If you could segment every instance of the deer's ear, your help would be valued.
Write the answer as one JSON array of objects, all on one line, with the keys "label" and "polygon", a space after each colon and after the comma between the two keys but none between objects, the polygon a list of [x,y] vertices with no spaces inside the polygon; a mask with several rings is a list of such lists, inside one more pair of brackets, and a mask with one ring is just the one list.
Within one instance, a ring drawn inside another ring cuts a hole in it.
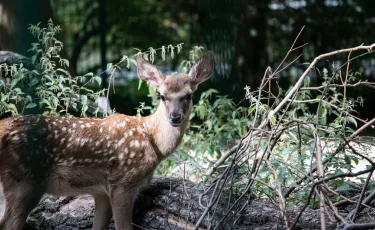
[{"label": "deer's ear", "polygon": [[164,77],[160,70],[149,62],[142,58],[143,57],[138,56],[136,60],[137,64],[137,72],[140,79],[147,82],[150,86],[157,88],[163,83]]},{"label": "deer's ear", "polygon": [[213,70],[214,62],[212,52],[208,51],[210,52],[205,53],[194,65],[191,69],[189,73],[190,79],[191,77],[191,82],[194,87],[197,87],[197,85],[207,80],[210,76]]}]

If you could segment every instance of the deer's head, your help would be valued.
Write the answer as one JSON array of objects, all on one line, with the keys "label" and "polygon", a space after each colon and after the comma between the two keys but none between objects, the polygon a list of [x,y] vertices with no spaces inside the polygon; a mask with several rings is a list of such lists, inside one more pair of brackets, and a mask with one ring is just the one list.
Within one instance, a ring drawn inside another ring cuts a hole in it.
[{"label": "deer's head", "polygon": [[208,79],[212,72],[213,68],[213,57],[211,52],[207,52],[190,70],[189,74],[184,74],[180,73],[164,76],[159,69],[141,57],[137,57],[137,69],[139,78],[147,82],[151,86],[157,89],[160,94],[161,104],[159,105],[164,107],[165,115],[172,126],[177,127],[184,123],[189,117],[190,112],[192,108],[192,95],[196,90],[198,85]]}]

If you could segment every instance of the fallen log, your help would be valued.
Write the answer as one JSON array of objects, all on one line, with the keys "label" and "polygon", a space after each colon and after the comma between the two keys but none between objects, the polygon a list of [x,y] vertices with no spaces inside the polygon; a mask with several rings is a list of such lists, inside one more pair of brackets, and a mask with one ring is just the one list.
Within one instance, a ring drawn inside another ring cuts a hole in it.
[{"label": "fallen log", "polygon": [[[134,211],[134,223],[135,229],[194,229],[195,222],[197,221],[204,210],[198,202],[198,198],[204,189],[189,181],[184,181],[178,178],[164,177],[156,177],[149,186],[145,187],[143,191],[137,199]],[[39,205],[30,215],[27,221],[28,225],[25,229],[66,229],[70,230],[87,229],[91,229],[92,225],[94,202],[92,198],[87,196],[69,197],[56,197],[48,196],[44,197]],[[251,201],[249,204],[238,217],[238,220],[233,224],[234,221],[229,221],[223,226],[219,226],[218,229],[257,229],[261,230],[272,229],[284,229],[283,221],[276,205],[266,199]],[[227,197],[223,202],[219,203],[214,215],[207,215],[199,229],[203,229],[214,228],[223,216],[228,205],[229,201]],[[307,209],[298,226],[301,229],[320,229],[320,223],[318,211]],[[287,210],[289,218],[294,218],[299,213],[300,207],[294,207]],[[327,229],[335,229],[335,223],[329,221]],[[111,222],[110,229],[115,229],[113,219]],[[206,204],[206,197],[203,197],[202,204]]]}]

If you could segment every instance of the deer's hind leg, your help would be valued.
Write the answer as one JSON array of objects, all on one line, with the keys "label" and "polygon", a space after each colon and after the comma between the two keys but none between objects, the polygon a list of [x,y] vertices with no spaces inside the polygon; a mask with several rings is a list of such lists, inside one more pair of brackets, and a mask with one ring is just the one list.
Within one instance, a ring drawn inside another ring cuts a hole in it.
[{"label": "deer's hind leg", "polygon": [[24,225],[28,215],[31,211],[39,202],[44,192],[43,186],[40,186],[30,179],[24,178],[20,180],[15,178],[14,176],[9,173],[0,175],[0,230],[12,230],[21,229]]}]

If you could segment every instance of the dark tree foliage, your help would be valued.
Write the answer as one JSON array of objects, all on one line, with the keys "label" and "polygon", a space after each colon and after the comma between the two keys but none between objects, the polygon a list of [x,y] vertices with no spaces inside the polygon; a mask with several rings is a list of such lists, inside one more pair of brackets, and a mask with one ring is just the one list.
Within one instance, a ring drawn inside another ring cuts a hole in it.
[{"label": "dark tree foliage", "polygon": [[[195,45],[201,45],[214,52],[216,64],[216,73],[211,82],[222,94],[230,94],[237,100],[242,99],[244,85],[257,87],[267,65],[274,69],[280,63],[294,39],[303,26],[306,26],[297,45],[308,43],[302,50],[303,55],[296,63],[301,69],[305,66],[299,64],[311,61],[313,57],[325,52],[342,48],[351,47],[364,43],[371,44],[375,39],[373,31],[375,21],[373,17],[375,2],[366,0],[267,0],[263,1],[251,0],[173,0],[150,0],[144,1],[132,0],[113,0],[109,1],[87,0],[78,1],[72,0],[37,1],[37,4],[31,4],[32,1],[16,1],[1,3],[10,12],[17,11],[15,19],[23,28],[23,36],[15,36],[0,40],[0,46],[3,50],[7,42],[14,41],[31,44],[25,29],[30,23],[45,22],[47,17],[53,15],[56,22],[61,24],[63,29],[65,50],[70,61],[72,73],[83,74],[89,71],[95,72],[101,66],[100,43],[101,24],[100,13],[105,11],[105,28],[106,61],[115,63],[125,54],[133,54],[137,52],[134,48],[146,50],[150,47],[160,47],[164,45],[184,43],[184,53],[173,60],[167,60],[176,69],[181,60],[188,58],[188,50]],[[365,77],[373,76],[375,69],[369,60],[373,60],[375,55],[368,55],[363,61],[351,63],[353,68],[362,72]],[[295,67],[292,72],[284,71],[280,86],[287,87],[297,76]],[[0,25],[1,30],[6,31],[8,27]],[[12,46],[8,46],[11,51],[19,51]],[[323,66],[328,63],[320,62]],[[8,33],[1,33],[3,37]],[[24,47],[20,53],[24,53]]]}]

